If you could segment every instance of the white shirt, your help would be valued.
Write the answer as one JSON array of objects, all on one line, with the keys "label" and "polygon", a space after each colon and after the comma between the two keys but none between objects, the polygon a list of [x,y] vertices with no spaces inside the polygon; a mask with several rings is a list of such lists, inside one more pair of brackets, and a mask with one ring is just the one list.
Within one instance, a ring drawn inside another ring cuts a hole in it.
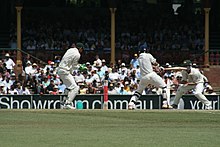
[{"label": "white shirt", "polygon": [[108,71],[108,67],[106,65],[102,65],[101,69],[103,72]]},{"label": "white shirt", "polygon": [[102,66],[102,61],[98,58],[96,61],[98,65],[98,66]]},{"label": "white shirt", "polygon": [[32,73],[33,68],[30,64],[29,66],[26,66],[25,69],[25,73],[29,75]]},{"label": "white shirt", "polygon": [[3,84],[6,86],[4,87],[6,91],[7,87],[9,89],[12,87],[10,86],[14,84],[13,83],[10,79],[8,82],[5,80],[4,79]]},{"label": "white shirt", "polygon": [[59,65],[59,69],[62,69],[67,71],[70,72],[75,69],[76,69],[78,64],[78,60],[80,59],[80,54],[77,48],[72,48],[68,49],[62,58],[62,59]]},{"label": "white shirt", "polygon": [[156,60],[151,54],[147,53],[141,53],[138,59],[139,64],[140,68],[140,72],[141,76],[143,76],[152,72],[153,72],[153,70],[152,63],[153,65],[156,61]]},{"label": "white shirt", "polygon": [[76,74],[74,78],[76,83],[80,82],[84,82],[85,81],[85,77],[81,74],[77,74],[77,76]]},{"label": "white shirt", "polygon": [[109,79],[113,81],[115,80],[119,80],[119,74],[115,72],[113,73],[109,73]]},{"label": "white shirt", "polygon": [[17,90],[15,89],[11,90],[9,90],[9,94],[13,94],[11,95],[17,94],[18,95],[19,94]]},{"label": "white shirt", "polygon": [[183,75],[182,80],[184,81],[196,83],[203,83],[204,81],[203,76],[199,70],[194,68],[191,68],[190,74],[189,72],[188,74],[186,70],[183,70],[182,73],[182,77]]},{"label": "white shirt", "polygon": [[5,60],[6,67],[7,69],[11,69],[12,70],[15,65],[14,61],[10,58],[7,60]]},{"label": "white shirt", "polygon": [[30,95],[31,94],[28,88],[25,87],[25,89],[21,91],[21,94],[24,95]]}]

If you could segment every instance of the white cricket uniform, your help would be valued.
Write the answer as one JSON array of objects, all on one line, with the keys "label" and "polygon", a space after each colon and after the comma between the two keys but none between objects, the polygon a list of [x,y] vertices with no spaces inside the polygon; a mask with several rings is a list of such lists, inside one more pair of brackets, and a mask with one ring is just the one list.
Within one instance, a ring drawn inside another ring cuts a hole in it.
[{"label": "white cricket uniform", "polygon": [[162,78],[155,72],[153,70],[152,63],[153,65],[156,61],[156,59],[149,53],[141,53],[138,59],[139,64],[140,68],[140,71],[141,77],[139,86],[137,90],[138,93],[142,94],[143,90],[150,84],[155,86],[159,88],[165,88],[166,86],[166,85]]},{"label": "white cricket uniform", "polygon": [[75,81],[75,80],[72,74],[71,74],[73,70],[75,70],[77,68],[78,62],[80,58],[80,54],[77,48],[71,48],[69,49],[68,49],[62,58],[62,59],[57,70],[57,74],[61,77],[60,78],[66,86],[70,91],[68,94],[69,99],[69,102],[73,102],[72,101],[75,97],[78,92],[79,88]]},{"label": "white cricket uniform", "polygon": [[183,70],[182,73],[182,80],[191,83],[196,83],[196,85],[184,85],[184,84],[178,87],[176,95],[174,100],[174,104],[178,105],[179,101],[183,94],[184,94],[190,90],[193,89],[195,89],[195,95],[201,102],[207,106],[210,106],[211,104],[211,102],[207,100],[207,98],[202,94],[204,87],[204,81],[203,76],[199,70],[195,68],[191,68],[190,74],[189,72],[188,74],[186,70]]}]

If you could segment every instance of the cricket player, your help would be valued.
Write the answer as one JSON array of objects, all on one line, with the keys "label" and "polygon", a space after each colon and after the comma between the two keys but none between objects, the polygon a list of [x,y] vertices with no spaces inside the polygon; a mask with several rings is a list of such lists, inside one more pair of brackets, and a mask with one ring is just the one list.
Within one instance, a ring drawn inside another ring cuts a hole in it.
[{"label": "cricket player", "polygon": [[174,102],[172,105],[173,108],[176,109],[178,108],[178,106],[181,96],[190,90],[194,89],[195,91],[194,93],[197,98],[205,105],[205,109],[210,110],[212,109],[211,104],[211,102],[207,100],[207,98],[202,94],[204,87],[204,81],[203,76],[199,70],[200,69],[193,68],[192,66],[192,62],[189,60],[185,60],[184,63],[183,63],[186,68],[186,70],[182,70],[182,78],[181,85],[178,87],[174,101]]},{"label": "cricket player", "polygon": [[163,79],[153,70],[153,66],[154,66],[158,69],[160,68],[158,63],[157,63],[155,58],[149,53],[146,53],[146,49],[144,49],[140,54],[138,60],[140,68],[140,71],[141,77],[138,89],[135,92],[131,98],[129,103],[128,105],[128,109],[131,110],[136,108],[135,103],[136,105],[137,100],[141,97],[143,91],[149,84],[152,85],[153,85],[159,88],[162,88],[163,93],[163,97],[167,97],[166,94],[166,85]]},{"label": "cricket player", "polygon": [[73,76],[71,74],[73,70],[77,69],[78,62],[80,58],[81,55],[79,54],[83,52],[84,46],[82,43],[77,43],[75,47],[68,49],[62,58],[62,59],[58,67],[57,72],[60,77],[60,78],[66,86],[68,88],[66,88],[64,93],[67,94],[67,99],[62,102],[61,103],[61,107],[63,107],[65,109],[75,109],[75,108],[72,104],[73,101],[79,91],[79,87],[76,83]]}]

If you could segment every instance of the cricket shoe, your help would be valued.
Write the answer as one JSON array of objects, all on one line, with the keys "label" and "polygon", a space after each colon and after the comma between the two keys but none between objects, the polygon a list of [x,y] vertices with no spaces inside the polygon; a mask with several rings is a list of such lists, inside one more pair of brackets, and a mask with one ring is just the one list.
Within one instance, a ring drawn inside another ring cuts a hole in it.
[{"label": "cricket shoe", "polygon": [[212,110],[213,109],[211,105],[207,106],[205,106],[205,110]]},{"label": "cricket shoe", "polygon": [[73,107],[71,103],[67,103],[63,105],[62,108],[63,109],[76,109],[74,106]]},{"label": "cricket shoe", "polygon": [[132,110],[136,109],[136,106],[134,102],[129,102],[128,106],[128,110]]},{"label": "cricket shoe", "polygon": [[173,109],[173,106],[165,104],[163,106],[162,104],[162,109]]},{"label": "cricket shoe", "polygon": [[172,109],[178,109],[178,105],[174,104],[171,105]]}]

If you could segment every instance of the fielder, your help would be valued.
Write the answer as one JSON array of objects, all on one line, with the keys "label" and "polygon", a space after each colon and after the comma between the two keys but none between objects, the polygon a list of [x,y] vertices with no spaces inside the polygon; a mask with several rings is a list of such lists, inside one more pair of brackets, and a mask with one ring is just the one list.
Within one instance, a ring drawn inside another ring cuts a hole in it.
[{"label": "fielder", "polygon": [[62,58],[62,59],[58,67],[57,72],[60,77],[60,78],[66,86],[68,88],[66,88],[64,93],[67,94],[67,99],[62,102],[61,103],[61,107],[63,107],[65,109],[75,109],[74,105],[73,107],[72,104],[72,103],[79,91],[79,87],[76,83],[73,76],[71,74],[73,70],[77,69],[78,62],[80,58],[80,53],[82,53],[84,48],[84,45],[81,43],[77,43],[75,47],[68,49]]},{"label": "fielder", "polygon": [[135,92],[131,98],[129,103],[128,105],[128,109],[131,110],[136,108],[135,103],[136,105],[137,100],[141,97],[143,91],[149,84],[152,85],[153,85],[159,88],[162,88],[163,97],[166,97],[167,99],[166,92],[166,85],[163,79],[153,70],[153,66],[159,68],[159,64],[157,63],[155,58],[149,53],[146,53],[146,49],[145,51],[144,49],[142,53],[140,53],[138,60],[140,68],[140,72],[141,76],[140,83],[138,88]]},{"label": "fielder", "polygon": [[211,104],[211,102],[207,100],[207,98],[202,94],[204,87],[204,81],[203,76],[199,70],[200,69],[193,68],[190,60],[185,60],[183,64],[187,67],[186,68],[185,70],[182,70],[182,78],[181,85],[178,87],[174,101],[174,102],[172,105],[173,108],[176,109],[178,108],[178,106],[181,96],[190,90],[195,89],[194,95],[205,105],[205,109],[210,110],[212,109]]}]

